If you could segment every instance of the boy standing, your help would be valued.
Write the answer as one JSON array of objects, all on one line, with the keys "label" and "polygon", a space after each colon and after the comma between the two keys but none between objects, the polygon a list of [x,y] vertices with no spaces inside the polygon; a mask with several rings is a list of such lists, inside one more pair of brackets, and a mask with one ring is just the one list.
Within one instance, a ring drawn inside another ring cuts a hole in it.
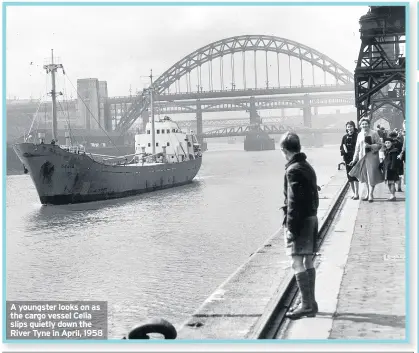
[{"label": "boy standing", "polygon": [[395,192],[396,194],[396,189],[395,184],[400,180],[399,175],[399,159],[398,161],[399,150],[396,146],[397,142],[390,138],[386,138],[384,141],[385,146],[385,150],[384,166],[383,170],[384,172],[384,179],[388,186],[390,192],[392,196],[387,200],[392,201],[396,200]]},{"label": "boy standing", "polygon": [[301,152],[301,147],[299,138],[297,134],[290,132],[282,137],[280,144],[282,153],[288,162],[285,167],[284,186],[285,204],[283,208],[285,217],[283,223],[286,228],[284,234],[287,255],[291,256],[293,268],[302,299],[301,304],[296,308],[289,311],[286,316],[291,319],[298,319],[305,316],[310,317],[315,316],[318,311],[318,307],[315,298],[315,282],[316,272],[312,260],[315,248],[318,232],[318,226],[317,211],[319,204],[319,200],[316,174],[313,168],[307,161],[307,156]]}]

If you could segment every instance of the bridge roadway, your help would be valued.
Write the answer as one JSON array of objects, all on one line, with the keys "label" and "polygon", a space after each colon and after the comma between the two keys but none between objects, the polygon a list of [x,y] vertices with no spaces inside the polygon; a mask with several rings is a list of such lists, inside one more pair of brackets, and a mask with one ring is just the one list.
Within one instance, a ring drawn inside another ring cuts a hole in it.
[{"label": "bridge roadway", "polygon": [[[165,93],[156,95],[156,101],[168,101],[191,100],[195,100],[217,98],[246,97],[297,94],[322,93],[341,92],[354,92],[354,87],[353,82],[349,84],[339,84],[335,85],[331,84],[298,86],[286,86],[267,88],[257,88],[226,90],[218,90],[177,93]],[[136,96],[117,96],[115,97],[110,97],[106,100],[111,104],[126,103],[132,102]]]}]

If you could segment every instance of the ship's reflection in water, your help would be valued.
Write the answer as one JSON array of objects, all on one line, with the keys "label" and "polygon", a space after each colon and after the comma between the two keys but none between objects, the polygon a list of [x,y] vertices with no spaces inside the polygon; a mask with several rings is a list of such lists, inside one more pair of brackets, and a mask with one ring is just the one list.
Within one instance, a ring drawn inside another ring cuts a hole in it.
[{"label": "ship's reflection in water", "polygon": [[[163,317],[178,326],[280,226],[283,181],[284,161],[279,150],[262,152],[244,152],[239,144],[214,146],[205,154],[202,167],[194,183],[184,186],[122,199],[63,206],[41,206],[30,177],[24,175],[7,177],[6,268],[7,272],[7,300],[108,300],[109,322],[109,337],[120,337],[135,324],[151,317]],[[319,176],[319,185],[324,184],[335,171],[339,156],[338,148],[334,146],[308,151],[309,158],[314,164]]]}]

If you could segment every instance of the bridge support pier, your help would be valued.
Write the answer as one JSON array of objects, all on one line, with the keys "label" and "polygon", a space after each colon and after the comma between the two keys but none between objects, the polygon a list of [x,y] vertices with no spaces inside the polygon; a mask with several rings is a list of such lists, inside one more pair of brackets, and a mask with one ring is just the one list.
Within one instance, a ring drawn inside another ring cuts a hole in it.
[{"label": "bridge support pier", "polygon": [[196,107],[196,123],[197,129],[196,134],[198,141],[201,146],[201,150],[204,151],[208,150],[207,149],[207,144],[204,140],[202,136],[203,132],[203,117],[201,105],[199,101],[198,100]]},{"label": "bridge support pier", "polygon": [[255,97],[251,96],[249,100],[250,100],[249,108],[250,120],[250,124],[260,124],[261,122],[261,120],[259,115],[257,112],[256,108]]},{"label": "bridge support pier", "polygon": [[310,102],[310,98],[308,94],[304,95],[304,104],[303,113],[304,127],[308,127],[310,128],[312,127],[311,110]]},{"label": "bridge support pier", "polygon": [[202,122],[203,116],[202,111],[201,104],[198,102],[196,106],[196,117],[197,121],[196,123],[197,129],[196,133],[197,135],[201,135],[203,132],[203,120]]}]

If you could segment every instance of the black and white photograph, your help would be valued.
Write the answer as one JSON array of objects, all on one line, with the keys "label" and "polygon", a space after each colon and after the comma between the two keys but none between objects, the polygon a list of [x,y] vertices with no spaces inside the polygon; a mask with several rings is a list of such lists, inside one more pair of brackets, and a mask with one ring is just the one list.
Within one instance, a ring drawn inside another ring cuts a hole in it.
[{"label": "black and white photograph", "polygon": [[373,4],[249,4],[88,3],[3,3],[4,157],[4,206],[4,343],[97,341],[142,342],[171,340],[170,344],[197,342],[285,341],[407,343],[411,340],[408,272],[409,260],[408,206],[411,199],[407,149],[411,125],[409,81],[409,8],[404,4],[388,6]]}]

